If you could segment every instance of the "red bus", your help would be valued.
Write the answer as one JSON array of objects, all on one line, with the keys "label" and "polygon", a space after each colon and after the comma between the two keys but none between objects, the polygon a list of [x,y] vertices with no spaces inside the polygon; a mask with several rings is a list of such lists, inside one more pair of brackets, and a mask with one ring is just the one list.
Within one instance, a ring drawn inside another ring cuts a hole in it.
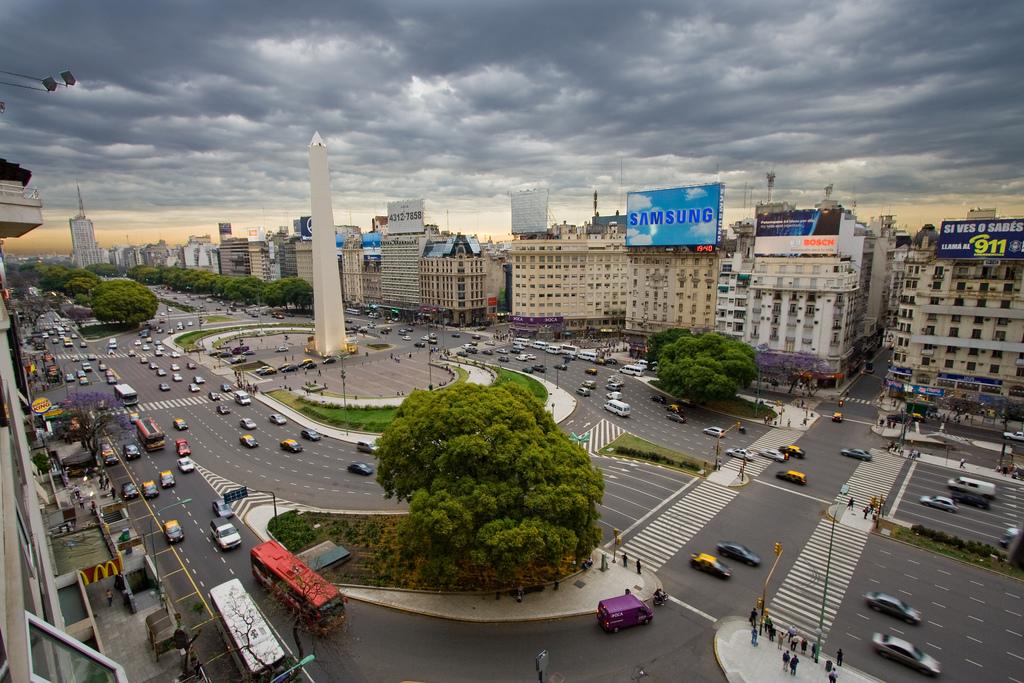
[{"label": "red bus", "polygon": [[163,449],[165,445],[165,435],[151,416],[144,418],[139,418],[136,423],[138,439],[145,450],[150,451]]},{"label": "red bus", "polygon": [[259,583],[292,610],[302,615],[308,626],[314,633],[323,634],[343,625],[344,620],[344,599],[337,588],[294,556],[275,541],[268,541],[253,548],[250,553],[253,575]]}]

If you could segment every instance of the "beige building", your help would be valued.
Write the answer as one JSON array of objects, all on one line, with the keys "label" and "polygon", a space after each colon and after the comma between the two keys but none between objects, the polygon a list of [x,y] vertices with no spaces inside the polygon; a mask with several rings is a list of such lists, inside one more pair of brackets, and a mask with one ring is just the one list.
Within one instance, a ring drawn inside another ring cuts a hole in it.
[{"label": "beige building", "polygon": [[483,257],[479,243],[475,237],[455,235],[442,242],[434,242],[427,245],[419,264],[421,303],[420,314],[438,322],[447,320],[449,324],[466,325],[483,324],[496,313],[496,305],[488,306],[489,298],[495,298],[496,294],[487,290],[487,275],[489,259]]},{"label": "beige building", "polygon": [[[905,261],[903,287],[895,317],[893,364],[887,378],[890,395],[954,405],[956,400],[998,406],[1001,397],[1024,398],[1024,297],[1021,292],[1024,279],[1024,262],[1018,259],[985,257],[958,259],[939,258],[937,254],[938,230],[927,224],[915,235]],[[997,220],[994,210],[974,210],[967,214],[967,220]]]},{"label": "beige building", "polygon": [[538,335],[545,338],[614,336],[620,333],[625,325],[628,285],[624,227],[596,225],[573,226],[555,225],[544,235],[534,235],[512,242],[508,257],[512,267],[512,308],[509,327],[515,332],[525,335]]},{"label": "beige building", "polygon": [[672,328],[705,329],[714,328],[718,252],[697,254],[677,248],[651,247],[629,247],[627,277],[629,284],[626,329],[631,338],[643,338]]},{"label": "beige building", "polygon": [[295,264],[297,276],[313,286],[313,254],[311,241],[298,241],[295,246]]}]

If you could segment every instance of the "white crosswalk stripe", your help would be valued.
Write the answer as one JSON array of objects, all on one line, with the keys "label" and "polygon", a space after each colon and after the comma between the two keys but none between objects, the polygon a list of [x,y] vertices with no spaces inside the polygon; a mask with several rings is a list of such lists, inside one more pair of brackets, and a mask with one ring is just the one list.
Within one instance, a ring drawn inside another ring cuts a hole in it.
[{"label": "white crosswalk stripe", "polygon": [[[275,503],[273,496],[267,493],[249,491],[246,498],[234,501],[230,504],[237,517],[243,521],[248,511],[254,507]],[[242,488],[242,485],[215,474],[197,464],[196,469],[212,487],[219,497],[223,497],[227,492]],[[293,509],[314,510],[315,508],[296,504],[281,498],[277,497],[276,502],[278,506]]]},{"label": "white crosswalk stripe", "polygon": [[704,482],[657,517],[641,531],[622,546],[622,551],[632,558],[638,558],[652,570],[657,570],[675,554],[737,495],[737,490]]},{"label": "white crosswalk stripe", "polygon": [[[839,608],[868,538],[868,534],[853,528],[833,523],[827,519],[821,521],[808,541],[803,547],[797,560],[768,606],[770,615],[779,630],[784,631],[791,625],[810,640],[821,619],[824,604],[823,633],[827,633]],[[827,576],[827,599],[825,595],[826,572]],[[828,557],[831,546],[831,563]]]},{"label": "white crosswalk stripe", "polygon": [[[748,450],[756,450],[775,449],[785,445],[794,445],[804,432],[779,428],[781,429],[773,429],[758,439],[754,443],[747,447]],[[746,477],[756,477],[775,461],[763,457],[755,456],[754,460],[748,461],[744,473]],[[738,475],[742,465],[742,459],[729,456],[724,452],[728,449],[723,448],[722,455],[723,460],[722,469],[734,471]]]},{"label": "white crosswalk stripe", "polygon": [[900,473],[906,461],[882,449],[873,448],[868,450],[874,458],[871,462],[861,462],[848,481],[849,489],[847,494],[837,494],[836,502],[845,503],[851,497],[854,497],[856,509],[861,509],[875,496],[887,496]]},{"label": "white crosswalk stripe", "polygon": [[198,396],[191,396],[191,397],[152,402],[140,404],[133,408],[135,412],[143,411],[147,412],[154,411],[165,410],[193,405],[197,405],[209,402],[206,398]]},{"label": "white crosswalk stripe", "polygon": [[599,451],[613,441],[625,431],[622,427],[608,420],[602,420],[589,431],[590,438],[587,444],[587,449],[590,454],[597,455]]}]

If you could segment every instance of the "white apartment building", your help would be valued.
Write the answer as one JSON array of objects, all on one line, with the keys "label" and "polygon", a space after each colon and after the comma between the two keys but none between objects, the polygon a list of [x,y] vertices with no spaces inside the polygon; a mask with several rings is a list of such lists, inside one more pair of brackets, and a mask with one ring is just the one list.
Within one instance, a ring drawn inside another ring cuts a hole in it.
[{"label": "white apartment building", "polygon": [[[755,347],[763,346],[783,353],[808,352],[829,363],[829,372],[817,376],[819,386],[834,386],[859,367],[862,360],[882,343],[887,297],[885,293],[892,240],[856,222],[856,217],[833,200],[827,199],[818,206],[820,210],[838,212],[838,232],[835,252],[777,255],[757,255],[756,219],[746,219],[730,226],[734,237],[723,243],[718,276],[714,326],[716,330],[742,340]],[[784,203],[757,206],[758,215],[792,212],[796,208]]]},{"label": "white apartment building", "polygon": [[[992,406],[993,416],[997,416],[1000,397],[1024,398],[1024,297],[1021,292],[1024,278],[1024,260],[984,256],[951,259],[938,257],[939,231],[927,224],[915,235],[906,257],[903,286],[893,334],[895,346],[893,360],[886,382],[890,395],[908,399],[951,405],[957,400]],[[967,221],[998,221],[994,209],[969,211]],[[1020,224],[1020,218],[1001,220]]]},{"label": "white apartment building", "polygon": [[219,273],[218,245],[213,244],[209,235],[204,236],[191,236],[182,248],[182,268],[202,270],[213,273]]},{"label": "white apartment building", "polygon": [[78,193],[79,199],[79,214],[69,220],[71,233],[75,265],[78,269],[89,265],[108,262],[108,256],[106,250],[101,248],[95,238],[93,222],[85,217],[84,205],[79,187]]},{"label": "white apartment building", "polygon": [[517,240],[511,244],[508,256],[511,266],[512,308],[509,325],[513,331],[525,335],[537,335],[542,338],[615,336],[621,333],[625,325],[629,280],[624,228],[620,226],[585,225],[571,226],[563,224],[554,226],[545,234]]}]

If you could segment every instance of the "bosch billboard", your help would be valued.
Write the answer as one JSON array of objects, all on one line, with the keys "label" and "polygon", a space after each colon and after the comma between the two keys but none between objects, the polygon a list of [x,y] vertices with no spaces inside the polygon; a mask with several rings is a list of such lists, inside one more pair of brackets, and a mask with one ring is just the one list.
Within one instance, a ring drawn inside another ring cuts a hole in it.
[{"label": "bosch billboard", "polygon": [[626,246],[686,246],[698,251],[714,251],[720,240],[724,194],[722,184],[705,185],[627,193],[627,223]]},{"label": "bosch billboard", "polygon": [[839,231],[842,213],[841,209],[818,210],[814,209],[758,215],[755,233],[755,255],[762,256],[817,254],[838,254]]},{"label": "bosch billboard", "polygon": [[943,221],[940,228],[937,254],[939,258],[960,259],[980,258],[985,259],[1020,259],[1024,257],[1024,218],[1011,219]]}]

